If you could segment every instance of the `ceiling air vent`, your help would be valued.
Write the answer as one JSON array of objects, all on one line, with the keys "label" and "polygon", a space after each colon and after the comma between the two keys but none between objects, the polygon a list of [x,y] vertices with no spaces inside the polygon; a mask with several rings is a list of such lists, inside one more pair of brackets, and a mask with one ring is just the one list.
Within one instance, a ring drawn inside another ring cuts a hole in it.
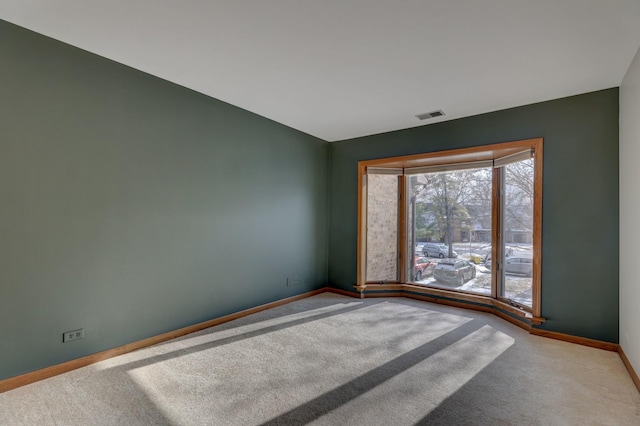
[{"label": "ceiling air vent", "polygon": [[433,118],[443,116],[445,115],[442,110],[437,110],[435,111],[429,112],[416,115],[415,117],[419,119],[420,120],[424,120]]}]

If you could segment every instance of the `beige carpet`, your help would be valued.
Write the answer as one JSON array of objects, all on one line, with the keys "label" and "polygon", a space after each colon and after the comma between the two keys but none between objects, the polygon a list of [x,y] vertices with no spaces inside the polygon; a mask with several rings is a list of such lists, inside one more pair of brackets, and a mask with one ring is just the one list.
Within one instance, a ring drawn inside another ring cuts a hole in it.
[{"label": "beige carpet", "polygon": [[530,335],[524,331],[492,315],[399,298],[361,300],[325,293],[100,363],[0,395],[0,425],[276,425],[301,424],[334,425],[466,425],[640,425],[640,397],[617,354]]}]

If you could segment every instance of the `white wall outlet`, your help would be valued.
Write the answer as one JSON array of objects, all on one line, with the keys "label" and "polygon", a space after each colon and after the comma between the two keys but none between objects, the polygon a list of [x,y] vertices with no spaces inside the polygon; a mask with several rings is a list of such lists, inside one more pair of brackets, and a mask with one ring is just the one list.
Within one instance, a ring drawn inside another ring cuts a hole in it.
[{"label": "white wall outlet", "polygon": [[63,343],[84,338],[84,329],[80,329],[76,330],[70,331],[63,333]]}]

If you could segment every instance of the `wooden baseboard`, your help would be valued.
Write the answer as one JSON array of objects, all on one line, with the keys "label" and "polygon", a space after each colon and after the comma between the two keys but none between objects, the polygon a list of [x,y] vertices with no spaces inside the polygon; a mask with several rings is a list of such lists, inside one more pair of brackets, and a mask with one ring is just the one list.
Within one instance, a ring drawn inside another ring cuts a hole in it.
[{"label": "wooden baseboard", "polygon": [[[526,330],[531,334],[543,337],[550,338],[567,342],[620,353],[621,358],[639,391],[640,391],[640,380],[622,349],[618,344],[556,332],[536,328],[525,322],[519,320],[498,309],[500,306],[492,305],[490,306],[467,303],[425,295],[412,294],[405,291],[405,288],[400,285],[388,286],[388,292],[370,293],[365,293],[365,298],[399,297],[403,297],[450,306],[466,309],[476,310],[493,314]],[[543,319],[539,318],[536,321],[535,317],[532,323],[537,324],[541,323]],[[358,297],[352,293],[341,291],[341,294],[348,293],[346,295]]]},{"label": "wooden baseboard", "polygon": [[203,322],[144,339],[117,347],[38,370],[2,380],[0,380],[0,393],[52,377],[114,357],[179,337],[217,325],[296,301],[302,299],[333,290],[325,287],[320,289],[276,301]]},{"label": "wooden baseboard", "polygon": [[[90,355],[0,381],[0,393],[55,376],[111,358],[211,327],[269,309],[322,293],[329,292],[355,298],[360,298],[361,294],[329,287],[325,287],[320,289],[287,298],[179,329]],[[611,351],[617,351],[636,385],[640,391],[640,380],[623,351],[617,344],[534,328],[492,307],[460,302],[423,295],[412,294],[402,291],[384,293],[368,293],[365,297],[403,297],[455,307],[491,313],[520,327],[535,335]]]},{"label": "wooden baseboard", "polygon": [[615,343],[606,342],[598,340],[587,338],[556,332],[535,328],[531,328],[530,333],[534,335],[555,339],[577,344],[615,352],[619,351],[619,345]]},{"label": "wooden baseboard", "polygon": [[413,284],[402,284],[396,283],[392,284],[374,284],[363,286],[359,286],[362,290],[363,297],[385,297],[385,295],[398,295],[398,293],[405,297],[420,299],[414,295],[428,298],[421,300],[426,300],[437,303],[494,313],[523,328],[529,330],[532,324],[538,325],[545,321],[544,318],[532,316],[532,313],[494,298],[485,295],[456,291],[445,289]]},{"label": "wooden baseboard", "polygon": [[502,319],[511,323],[518,327],[522,328],[526,331],[531,332],[532,328],[530,324],[526,322],[521,321],[501,311],[496,309],[495,309],[490,313],[497,316]]},{"label": "wooden baseboard", "polygon": [[366,294],[366,298],[377,297],[403,297],[433,303],[449,306],[465,309],[477,310],[483,312],[492,313],[492,309],[486,306],[470,304],[453,300],[443,299],[427,295],[421,295],[403,292],[392,292],[388,293],[370,293]]},{"label": "wooden baseboard", "polygon": [[360,298],[360,294],[356,292],[333,288],[329,287],[326,287],[323,289],[325,292],[329,292],[341,295],[347,296],[349,297]]},{"label": "wooden baseboard", "polygon": [[400,292],[380,293],[367,294],[366,297],[404,297],[443,305],[489,313],[497,316],[515,325],[528,331],[531,329],[530,325],[496,309],[492,306],[481,305],[468,303],[446,299],[423,295]]},{"label": "wooden baseboard", "polygon": [[[364,292],[366,298],[395,297],[404,297],[445,305],[466,309],[476,310],[493,314],[525,330],[534,335],[540,336],[596,348],[615,352],[619,350],[618,344],[580,337],[562,333],[545,330],[533,327],[531,324],[539,324],[544,320],[543,318],[523,317],[527,321],[521,321],[507,313],[511,313],[522,316],[516,309],[501,302],[487,299],[492,303],[482,304],[478,304],[478,300],[485,303],[484,299],[475,296],[465,295],[458,301],[445,298],[435,297],[440,295],[439,290],[429,289],[436,292],[433,296],[427,293],[421,294],[417,294],[408,292],[414,287],[410,287],[400,284],[393,284],[391,285],[385,285],[366,287],[371,290],[380,289],[383,291],[377,292]],[[443,295],[450,297],[449,292]],[[424,292],[424,289],[418,288]]]},{"label": "wooden baseboard", "polygon": [[631,377],[633,381],[639,392],[640,392],[640,378],[634,369],[626,355],[623,350],[621,346],[619,346],[618,352],[620,357]]}]

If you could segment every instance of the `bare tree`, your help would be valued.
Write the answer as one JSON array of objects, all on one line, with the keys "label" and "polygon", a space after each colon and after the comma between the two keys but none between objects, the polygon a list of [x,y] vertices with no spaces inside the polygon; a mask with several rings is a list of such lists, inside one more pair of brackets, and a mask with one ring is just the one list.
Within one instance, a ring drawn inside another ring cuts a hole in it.
[{"label": "bare tree", "polygon": [[510,164],[505,167],[505,196],[509,200],[505,204],[505,219],[507,227],[511,229],[519,229],[532,231],[533,197],[534,163],[531,159]]},{"label": "bare tree", "polygon": [[[411,185],[410,200],[412,208],[413,231],[412,236],[414,244],[417,236],[437,238],[449,245],[449,255],[452,255],[455,229],[462,229],[462,221],[468,233],[471,229],[490,229],[492,225],[492,184],[493,168],[484,168],[421,174],[412,176],[410,181]],[[532,225],[533,187],[533,159],[505,165],[505,196],[509,200],[505,205],[505,226],[509,229],[531,231]]]},{"label": "bare tree", "polygon": [[420,183],[414,186],[414,192],[417,202],[424,205],[424,212],[434,220],[430,223],[424,223],[426,228],[437,224],[440,234],[449,248],[449,256],[452,257],[453,229],[464,220],[469,220],[469,215],[465,206],[465,200],[470,198],[469,190],[474,186],[469,183],[477,179],[477,170],[464,170],[462,171],[433,173],[421,175],[416,181]]}]

